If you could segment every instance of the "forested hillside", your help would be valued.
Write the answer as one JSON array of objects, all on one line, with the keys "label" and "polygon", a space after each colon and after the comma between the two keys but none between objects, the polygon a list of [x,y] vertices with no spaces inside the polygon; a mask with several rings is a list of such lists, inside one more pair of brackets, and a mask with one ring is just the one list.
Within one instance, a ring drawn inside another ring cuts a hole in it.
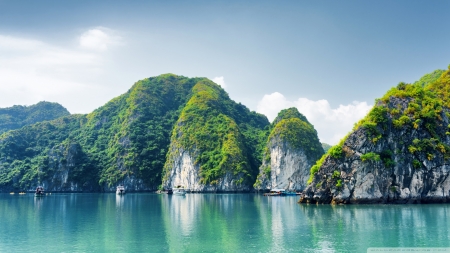
[{"label": "forested hillside", "polygon": [[23,106],[17,105],[7,108],[0,108],[0,134],[10,130],[17,129],[22,127],[28,125],[48,120],[52,120],[60,117],[70,115],[66,108],[57,103],[46,102],[44,101],[30,106]]},{"label": "forested hillside", "polygon": [[[225,91],[217,85],[205,78],[189,78],[167,74],[139,81],[127,92],[87,115],[71,115],[53,120],[30,125],[6,133],[0,137],[0,189],[4,191],[33,189],[37,184],[43,184],[48,190],[61,191],[106,191],[113,190],[116,184],[125,184],[130,191],[155,190],[162,182],[162,173],[171,140],[185,147],[195,147],[196,162],[202,166],[201,179],[205,182],[213,182],[219,178],[226,169],[244,173],[246,182],[251,185],[257,173],[257,169],[261,161],[262,147],[261,141],[268,137],[264,129],[269,124],[266,117],[249,111],[246,107],[229,99]],[[179,132],[185,133],[176,138]]]},{"label": "forested hillside", "polygon": [[[192,90],[194,94],[183,109],[172,133],[171,146],[165,168],[164,185],[170,187],[182,184],[198,191],[226,191],[232,189],[245,189],[249,190],[257,175],[262,156],[263,144],[267,138],[267,131],[269,123],[265,116],[254,112],[250,112],[246,107],[231,100],[226,92],[216,84],[206,79],[197,83]],[[190,161],[194,160],[193,164],[181,168],[178,164],[187,164],[181,161],[184,157],[179,154],[186,151]],[[195,176],[187,178],[182,174]]]}]

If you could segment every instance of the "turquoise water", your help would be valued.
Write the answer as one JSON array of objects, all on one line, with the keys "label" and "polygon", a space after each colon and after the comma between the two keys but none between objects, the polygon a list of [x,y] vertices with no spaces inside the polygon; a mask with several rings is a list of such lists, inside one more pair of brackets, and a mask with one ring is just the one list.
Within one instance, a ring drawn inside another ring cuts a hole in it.
[{"label": "turquoise water", "polygon": [[450,205],[355,205],[341,206],[297,204],[298,197],[268,197],[252,194],[188,194],[184,197],[160,194],[142,193],[119,196],[112,194],[54,194],[41,198],[35,198],[32,194],[20,195],[0,194],[0,252],[215,252],[366,252],[368,247],[450,247]]}]

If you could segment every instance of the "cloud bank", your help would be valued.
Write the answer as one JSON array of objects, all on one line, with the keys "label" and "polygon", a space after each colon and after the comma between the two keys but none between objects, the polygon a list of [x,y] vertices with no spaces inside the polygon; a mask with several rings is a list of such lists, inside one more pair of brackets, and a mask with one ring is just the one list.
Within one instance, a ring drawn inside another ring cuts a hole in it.
[{"label": "cloud bank", "polygon": [[[83,103],[82,99],[98,99],[100,94],[105,92],[105,87],[101,87],[96,81],[102,72],[106,62],[106,52],[114,45],[119,45],[121,39],[113,30],[105,28],[93,28],[79,35],[79,44],[64,47],[51,44],[40,40],[0,34],[0,77],[0,107],[8,107],[15,104],[28,105],[44,100],[60,103],[72,112],[90,112],[92,108],[80,106],[88,103]],[[76,107],[78,111],[71,110]]]},{"label": "cloud bank", "polygon": [[257,105],[257,112],[264,114],[272,121],[277,115],[279,111],[286,108],[295,107],[313,124],[318,133],[319,137],[321,141],[332,145],[337,144],[347,133],[351,131],[354,124],[359,120],[365,116],[372,107],[372,105],[368,105],[367,102],[361,102],[355,101],[347,105],[340,105],[336,108],[332,108],[327,100],[321,100],[315,101],[304,98],[300,98],[295,101],[289,101],[282,93],[275,92],[264,96]]}]

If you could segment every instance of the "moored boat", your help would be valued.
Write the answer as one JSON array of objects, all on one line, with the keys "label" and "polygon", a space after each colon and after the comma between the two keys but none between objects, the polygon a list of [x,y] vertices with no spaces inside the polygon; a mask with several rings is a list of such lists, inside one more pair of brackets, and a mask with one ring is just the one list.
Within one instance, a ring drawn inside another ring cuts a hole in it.
[{"label": "moored boat", "polygon": [[269,193],[265,193],[264,196],[284,196],[285,192],[285,189],[271,189]]},{"label": "moored boat", "polygon": [[118,185],[120,186],[117,186],[116,190],[116,194],[119,195],[124,195],[125,193],[125,189],[123,185]]},{"label": "moored boat", "polygon": [[185,191],[184,187],[180,186],[177,186],[177,187],[173,189],[173,194],[176,195],[185,195],[186,193],[186,189]]},{"label": "moored boat", "polygon": [[38,186],[35,191],[35,197],[41,197],[45,196],[44,188],[42,186]]}]

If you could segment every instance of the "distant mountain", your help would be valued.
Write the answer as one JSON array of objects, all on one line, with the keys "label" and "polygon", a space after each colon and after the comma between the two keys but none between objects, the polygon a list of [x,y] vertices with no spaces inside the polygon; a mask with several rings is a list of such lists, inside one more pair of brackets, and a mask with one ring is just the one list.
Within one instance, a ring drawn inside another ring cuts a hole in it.
[{"label": "distant mountain", "polygon": [[332,146],[326,143],[321,143],[323,149],[326,154],[327,152]]},{"label": "distant mountain", "polygon": [[65,116],[70,115],[66,108],[57,103],[46,102],[44,101],[30,106],[26,106],[16,105],[12,107],[4,108],[0,108],[0,134],[10,130],[21,128],[21,127],[43,121],[50,120]]},{"label": "distant mountain", "polygon": [[318,203],[413,203],[450,202],[450,81],[450,70],[438,70],[425,76],[413,84],[400,83],[395,87],[391,89],[381,98],[377,100],[376,104],[366,117],[356,124],[352,132],[337,145],[331,148],[311,169],[309,184],[299,202]]}]

